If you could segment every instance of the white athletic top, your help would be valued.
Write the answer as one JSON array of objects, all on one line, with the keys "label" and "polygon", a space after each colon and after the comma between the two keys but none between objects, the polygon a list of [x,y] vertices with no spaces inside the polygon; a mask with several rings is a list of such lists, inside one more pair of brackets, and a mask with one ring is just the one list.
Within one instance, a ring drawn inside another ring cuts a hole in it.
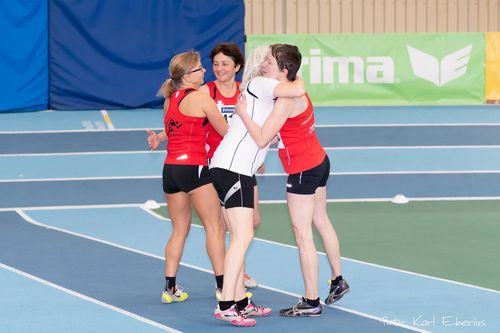
[{"label": "white athletic top", "polygon": [[[259,148],[251,136],[240,117],[234,113],[228,131],[216,150],[210,162],[210,168],[222,168],[237,173],[249,176],[253,176],[264,161],[269,147]],[[273,79],[261,77],[256,77],[248,83],[244,93],[247,101],[247,107],[246,111],[254,121],[260,126],[262,126],[274,107],[275,98],[273,95],[273,91],[279,81]]]}]

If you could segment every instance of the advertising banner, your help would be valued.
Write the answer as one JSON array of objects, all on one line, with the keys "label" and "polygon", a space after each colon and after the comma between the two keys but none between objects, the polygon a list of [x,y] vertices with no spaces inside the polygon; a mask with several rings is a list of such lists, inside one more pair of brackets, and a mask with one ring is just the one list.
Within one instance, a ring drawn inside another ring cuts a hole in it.
[{"label": "advertising banner", "polygon": [[485,92],[487,101],[492,102],[500,101],[500,32],[488,32],[486,35],[486,79]]},{"label": "advertising banner", "polygon": [[247,35],[246,54],[258,45],[277,43],[297,44],[302,54],[301,74],[309,94],[316,105],[391,105],[414,104],[479,104],[484,102],[484,93],[485,75],[484,71],[485,55],[485,33],[468,33],[416,34],[309,34],[287,35]]}]

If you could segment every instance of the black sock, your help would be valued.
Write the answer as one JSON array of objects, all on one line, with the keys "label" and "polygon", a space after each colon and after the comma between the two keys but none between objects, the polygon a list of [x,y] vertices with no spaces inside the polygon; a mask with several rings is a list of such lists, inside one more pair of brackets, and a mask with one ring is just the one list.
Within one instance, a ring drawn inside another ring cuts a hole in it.
[{"label": "black sock", "polygon": [[229,300],[231,301],[219,301],[219,307],[221,311],[227,310],[228,309],[235,304],[235,301],[233,300]]},{"label": "black sock", "polygon": [[237,301],[236,300],[237,307],[239,311],[240,311],[244,310],[249,303],[249,301],[248,297],[246,297],[241,300]]},{"label": "black sock", "polygon": [[221,289],[222,291],[223,285],[223,275],[217,275],[219,276],[215,276],[217,288]]},{"label": "black sock", "polygon": [[170,277],[166,276],[165,278],[166,280],[165,291],[168,290],[173,290],[175,288],[176,284],[176,277]]},{"label": "black sock", "polygon": [[319,296],[317,299],[313,300],[307,299],[306,297],[306,302],[310,305],[315,307],[319,306],[320,302]]},{"label": "black sock", "polygon": [[336,285],[343,279],[342,276],[343,275],[341,275],[337,276],[334,280],[331,280],[331,285]]}]

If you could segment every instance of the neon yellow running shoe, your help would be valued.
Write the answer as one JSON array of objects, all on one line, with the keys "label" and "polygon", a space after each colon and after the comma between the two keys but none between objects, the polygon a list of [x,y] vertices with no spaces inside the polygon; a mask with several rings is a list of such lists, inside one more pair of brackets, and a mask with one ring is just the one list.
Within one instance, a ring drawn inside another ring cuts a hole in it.
[{"label": "neon yellow running shoe", "polygon": [[162,303],[169,304],[173,302],[181,302],[186,300],[189,296],[186,292],[184,292],[182,287],[178,285],[177,284],[173,290],[169,290],[163,291],[162,296]]}]

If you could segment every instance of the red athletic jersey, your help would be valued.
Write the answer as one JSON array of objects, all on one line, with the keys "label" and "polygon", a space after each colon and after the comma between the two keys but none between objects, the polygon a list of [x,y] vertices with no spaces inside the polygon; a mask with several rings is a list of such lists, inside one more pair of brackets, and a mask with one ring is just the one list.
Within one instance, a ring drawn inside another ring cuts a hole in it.
[{"label": "red athletic jersey", "polygon": [[182,114],[179,109],[179,104],[185,96],[194,91],[194,89],[184,89],[173,92],[169,99],[169,106],[166,114],[164,120],[165,131],[167,136],[167,156],[165,160],[165,164],[196,165],[208,165],[207,156],[205,147],[208,130],[208,119],[205,117],[193,117]]},{"label": "red athletic jersey", "polygon": [[280,140],[278,146],[278,155],[287,174],[292,174],[308,170],[317,166],[324,160],[326,153],[322,147],[317,137],[314,129],[315,123],[312,103],[307,93],[308,106],[305,111],[293,118],[288,118],[279,132],[279,136]]},{"label": "red athletic jersey", "polygon": [[[236,82],[236,93],[231,97],[225,97],[221,94],[216,85],[214,81],[206,83],[208,88],[211,96],[217,104],[219,110],[224,117],[227,122],[229,123],[232,116],[233,115],[239,94],[239,82]],[[208,158],[212,158],[214,153],[216,149],[220,143],[223,137],[209,124],[209,133],[207,138],[207,142]]]}]

